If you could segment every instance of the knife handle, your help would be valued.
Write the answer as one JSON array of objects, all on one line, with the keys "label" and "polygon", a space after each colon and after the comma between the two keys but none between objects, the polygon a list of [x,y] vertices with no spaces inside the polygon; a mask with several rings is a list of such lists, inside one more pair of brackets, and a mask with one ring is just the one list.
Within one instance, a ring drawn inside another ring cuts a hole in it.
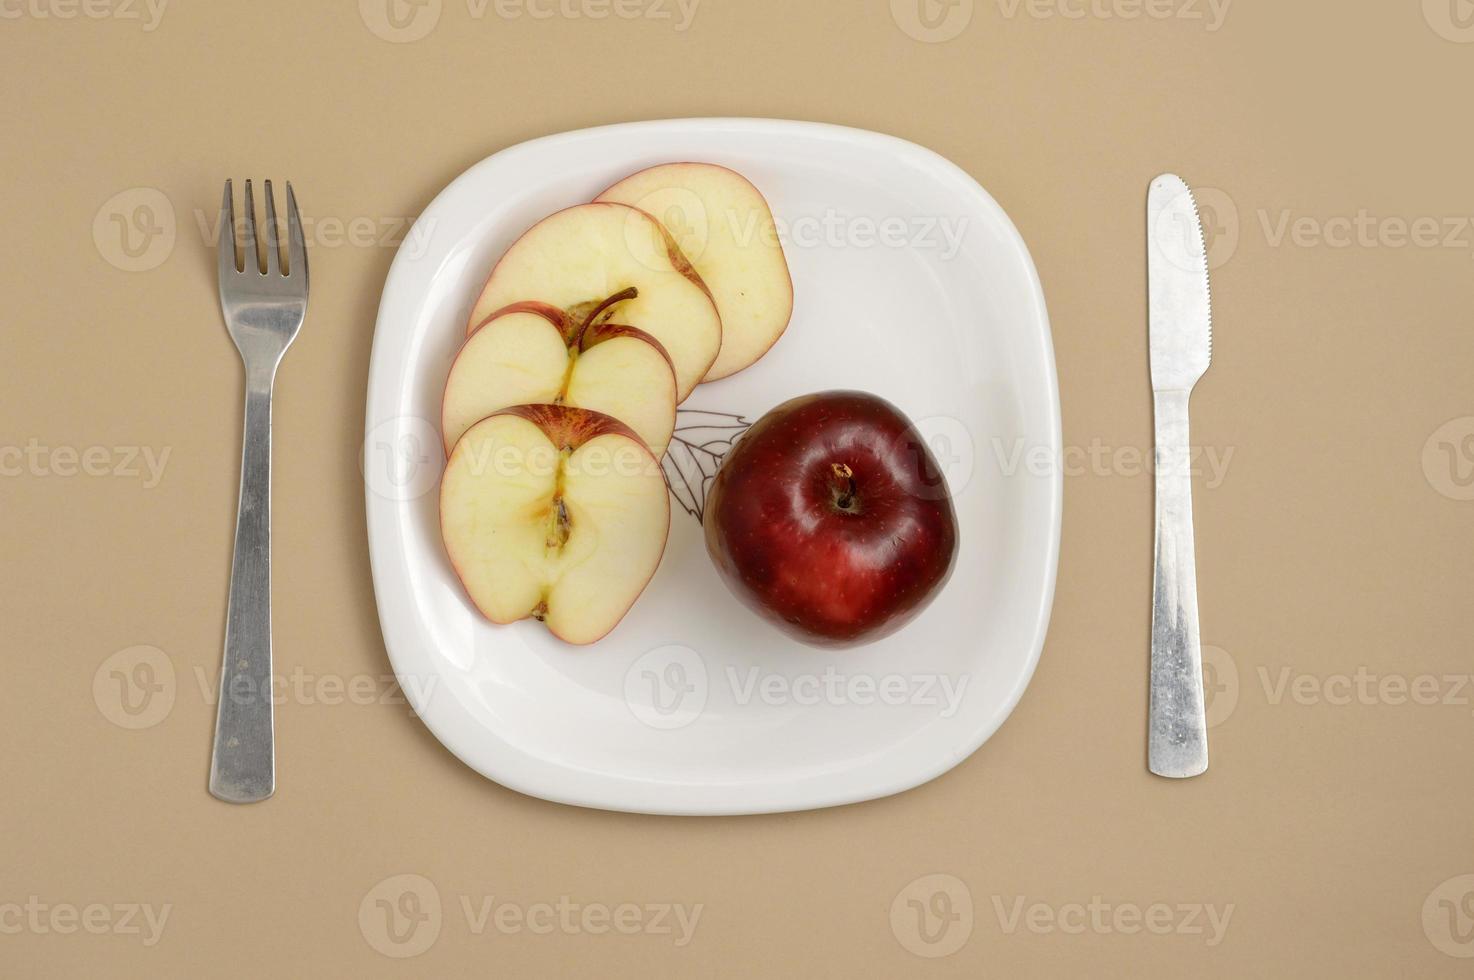
[{"label": "knife handle", "polygon": [[1154,774],[1177,779],[1202,774],[1208,767],[1207,738],[1199,630],[1191,492],[1191,464],[1188,405],[1190,391],[1154,391],[1156,502],[1155,566],[1153,596],[1149,723],[1149,768]]}]

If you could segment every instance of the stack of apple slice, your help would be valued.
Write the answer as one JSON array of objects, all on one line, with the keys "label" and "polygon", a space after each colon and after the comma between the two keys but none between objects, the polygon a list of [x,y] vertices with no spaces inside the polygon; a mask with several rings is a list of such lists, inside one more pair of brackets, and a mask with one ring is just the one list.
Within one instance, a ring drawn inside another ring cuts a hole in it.
[{"label": "stack of apple slice", "polygon": [[732,170],[710,164],[680,163],[649,168],[618,182],[591,202],[554,213],[525,232],[496,263],[471,313],[465,341],[449,370],[441,425],[449,459],[440,491],[442,534],[454,568],[476,606],[495,623],[536,617],[568,643],[593,643],[618,624],[653,575],[669,529],[669,505],[659,465],[674,428],[676,407],[699,383],[729,376],[759,360],[786,329],[792,310],[792,283],[768,204],[752,184]]}]

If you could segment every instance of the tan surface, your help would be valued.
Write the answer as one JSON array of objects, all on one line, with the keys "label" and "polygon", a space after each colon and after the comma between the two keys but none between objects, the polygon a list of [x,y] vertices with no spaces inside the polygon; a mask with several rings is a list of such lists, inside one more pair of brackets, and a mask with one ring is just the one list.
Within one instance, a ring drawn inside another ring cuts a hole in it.
[{"label": "tan surface", "polygon": [[[373,35],[352,3],[178,3],[149,32],[147,7],[86,9],[141,16],[59,19],[67,0],[0,5],[0,214],[4,214],[2,445],[40,447],[2,479],[5,746],[0,761],[0,973],[22,975],[924,976],[1467,976],[1474,924],[1470,707],[1468,629],[1471,490],[1447,477],[1446,441],[1474,468],[1474,416],[1468,88],[1474,52],[1442,4],[1233,3],[1217,31],[1205,0],[1155,21],[1124,0],[1077,19],[1038,16],[1054,7],[979,0],[958,37],[939,44],[913,40],[885,3],[706,0],[684,32],[673,21],[484,15],[450,0],[425,39],[393,44]],[[335,242],[332,222],[318,225],[311,316],[278,381],[276,556],[278,669],[308,685],[279,710],[280,792],[264,807],[230,809],[203,787],[213,712],[201,689],[217,671],[237,479],[239,363],[217,316],[210,229],[223,176],[291,176],[311,218],[387,223],[418,212],[449,179],[487,154],[533,136],[612,121],[711,114],[812,118],[891,132],[939,150],[979,178],[1012,214],[1032,248],[1050,299],[1071,465],[1054,621],[1040,670],[1014,717],[981,752],[935,783],[883,802],[792,816],[687,821],[581,811],[522,797],[484,780],[449,756],[404,706],[343,703],[330,684],[389,672],[372,602],[357,459],[374,311],[392,248]],[[1215,645],[1213,770],[1185,785],[1150,778],[1143,765],[1152,487],[1133,456],[1151,445],[1145,346],[1143,207],[1148,178],[1169,167],[1211,191],[1228,257],[1214,275],[1218,357],[1195,401],[1195,437],[1231,465],[1197,493],[1204,643]],[[476,931],[483,897],[524,907],[566,895],[576,903],[701,903],[698,929],[684,948],[672,936]],[[399,873],[425,876],[443,900],[439,937],[416,959],[384,958],[376,884]],[[972,931],[953,925],[950,958],[923,961],[903,887],[931,872],[956,877],[976,907]],[[111,214],[147,218],[137,188],[155,188],[173,204],[177,241],[156,269],[126,272]],[[176,680],[132,731],[121,728],[109,656],[142,644]],[[1224,936],[1126,931],[1155,902],[1234,907]],[[170,906],[163,934],[147,949],[111,905]],[[1436,217],[1456,242],[1399,246],[1398,221]],[[161,481],[131,475],[121,446],[169,453]],[[91,462],[115,476],[69,476],[64,448],[106,447]],[[1362,212],[1380,221],[1345,248],[1326,243]],[[100,935],[60,932],[90,902]],[[1069,905],[1108,903],[1099,926]],[[1310,222],[1281,240],[1281,216]]]}]

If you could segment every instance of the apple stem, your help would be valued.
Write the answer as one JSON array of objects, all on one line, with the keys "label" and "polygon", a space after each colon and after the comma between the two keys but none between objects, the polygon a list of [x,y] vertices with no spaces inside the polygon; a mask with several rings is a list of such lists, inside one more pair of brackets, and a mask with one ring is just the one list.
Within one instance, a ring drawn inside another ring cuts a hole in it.
[{"label": "apple stem", "polygon": [[840,493],[835,502],[839,509],[847,511],[851,509],[857,489],[852,470],[846,463],[833,463],[830,470],[837,478],[846,482],[845,487]]},{"label": "apple stem", "polygon": [[598,304],[588,315],[579,329],[575,339],[575,346],[580,350],[584,350],[584,340],[588,330],[598,317],[612,306],[620,302],[638,297],[638,291],[636,287],[629,287],[608,297]]}]

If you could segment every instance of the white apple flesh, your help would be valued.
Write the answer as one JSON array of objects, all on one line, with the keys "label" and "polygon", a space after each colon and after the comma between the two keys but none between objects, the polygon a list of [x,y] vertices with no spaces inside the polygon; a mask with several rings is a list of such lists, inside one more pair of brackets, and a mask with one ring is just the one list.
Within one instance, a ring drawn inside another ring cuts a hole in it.
[{"label": "white apple flesh", "polygon": [[441,481],[441,532],[452,565],[475,606],[492,622],[504,624],[531,617],[541,620],[553,634],[571,644],[591,644],[611,631],[629,610],[659,566],[669,527],[669,502],[658,462],[629,426],[599,413],[567,406],[527,405],[508,409],[475,423],[455,445]]},{"label": "white apple flesh", "polygon": [[572,324],[563,312],[543,303],[519,303],[495,313],[466,340],[452,365],[446,385],[442,409],[442,430],[447,452],[474,423],[502,409],[523,404],[564,404],[598,411],[630,425],[658,459],[664,453],[674,427],[677,389],[673,365],[661,345],[646,333],[624,325],[595,319],[582,325]]},{"label": "white apple flesh", "polygon": [[724,378],[753,364],[773,346],[789,324],[793,306],[792,281],[770,208],[758,189],[741,175],[723,166],[701,163],[673,163],[642,170],[609,187],[595,200],[627,204],[648,213],[660,221],[711,293],[722,321],[721,351],[704,377],[708,381]]},{"label": "white apple flesh", "polygon": [[467,330],[469,335],[495,311],[534,297],[579,322],[608,298],[633,287],[639,295],[620,305],[620,320],[651,335],[664,347],[675,369],[678,400],[683,400],[708,372],[721,347],[722,323],[705,285],[658,222],[643,211],[613,202],[574,206],[547,217],[525,232],[496,263],[472,311]]}]

